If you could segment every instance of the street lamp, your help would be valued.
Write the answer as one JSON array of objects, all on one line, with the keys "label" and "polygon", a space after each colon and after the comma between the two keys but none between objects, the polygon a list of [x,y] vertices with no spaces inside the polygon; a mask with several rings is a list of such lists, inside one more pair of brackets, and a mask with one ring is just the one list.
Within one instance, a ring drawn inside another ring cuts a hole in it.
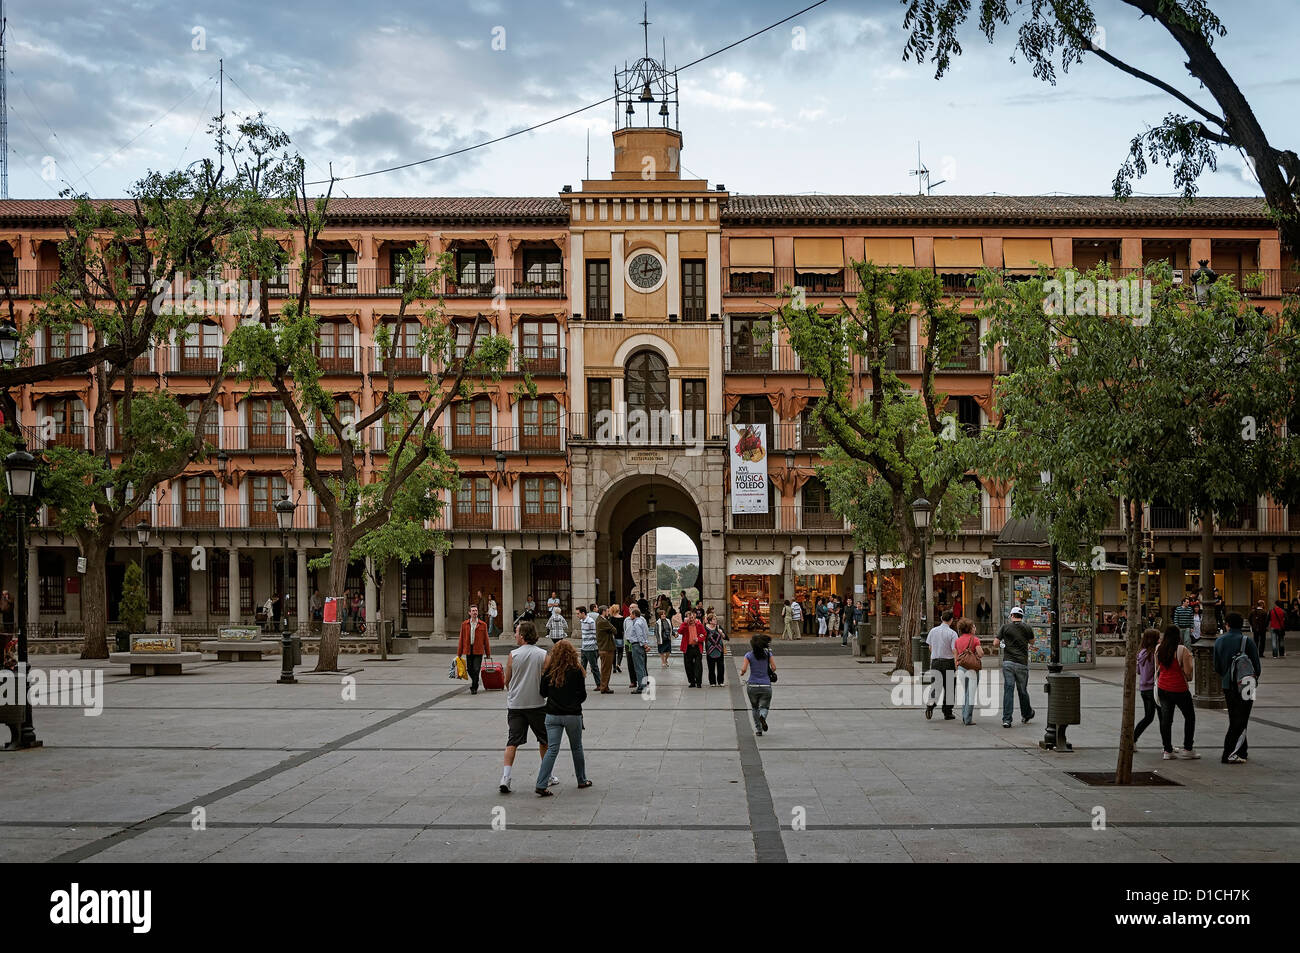
[{"label": "street lamp", "polygon": [[498,450],[494,456],[497,473],[504,474],[507,458],[503,450]]},{"label": "street lamp", "polygon": [[222,449],[217,455],[217,462],[219,477],[224,485],[228,474],[229,458],[228,454]]},{"label": "street lamp", "polygon": [[1209,268],[1207,259],[1198,260],[1198,269],[1192,273],[1194,292],[1198,304],[1205,304],[1209,295],[1209,286],[1217,281],[1217,274]]},{"label": "street lamp", "polygon": [[[17,749],[39,747],[43,744],[35,737],[30,700],[27,692],[28,648],[26,631],[27,621],[27,562],[25,548],[25,529],[27,517],[27,504],[34,494],[36,478],[36,459],[26,451],[25,445],[21,440],[15,450],[4,458],[4,466],[7,490],[16,507],[16,546],[18,586],[17,624],[18,666],[17,676],[22,687],[24,702],[23,722],[15,738],[7,747]],[[12,359],[13,351],[7,343],[2,355],[7,362]],[[16,347],[16,339],[4,333],[5,328],[0,328],[0,333]]]},{"label": "street lamp", "polygon": [[932,506],[928,500],[922,497],[912,502],[911,506],[915,528],[920,532],[921,548],[921,582],[922,594],[921,637],[924,638],[927,630],[928,588],[928,579],[926,549],[928,530],[931,524]]},{"label": "street lamp", "polygon": [[5,321],[0,326],[0,363],[7,365],[13,365],[16,360],[21,335],[13,321]]},{"label": "street lamp", "polygon": [[282,593],[281,602],[282,672],[278,684],[296,684],[293,662],[293,648],[288,626],[287,599],[289,584],[288,557],[288,534],[293,525],[294,516],[296,505],[287,492],[274,506],[282,538]]}]

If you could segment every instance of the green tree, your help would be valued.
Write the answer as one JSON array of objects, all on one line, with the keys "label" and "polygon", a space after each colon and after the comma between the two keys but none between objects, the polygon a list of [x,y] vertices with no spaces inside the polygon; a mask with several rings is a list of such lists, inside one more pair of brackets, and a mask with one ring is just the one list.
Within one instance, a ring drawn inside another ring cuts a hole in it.
[{"label": "green tree", "polygon": [[[979,0],[978,29],[992,43],[999,28],[1008,26],[1013,16],[1018,20],[1015,54],[1025,58],[1036,78],[1055,85],[1058,65],[1062,72],[1092,56],[1164,92],[1192,113],[1168,113],[1160,123],[1135,136],[1112,184],[1116,197],[1129,197],[1134,180],[1147,173],[1148,163],[1161,163],[1174,169],[1175,183],[1189,200],[1197,194],[1197,179],[1206,169],[1215,170],[1219,151],[1227,147],[1245,152],[1289,247],[1300,248],[1300,158],[1294,150],[1273,147],[1240,87],[1213,47],[1228,31],[1204,0],[1124,0],[1136,21],[1150,17],[1182,48],[1187,72],[1214,101],[1213,108],[1178,90],[1172,83],[1125,62],[1107,51],[1091,0],[1014,0]],[[963,50],[958,37],[971,15],[970,0],[905,0],[904,28],[909,32],[903,57],[920,63],[928,59],[935,66],[935,77],[940,79]]]},{"label": "green tree", "polygon": [[[438,435],[437,422],[456,402],[468,399],[475,388],[498,383],[508,364],[511,348],[508,337],[493,334],[490,323],[480,314],[463,342],[441,308],[437,290],[440,278],[451,270],[450,256],[442,256],[434,269],[427,268],[424,244],[407,251],[396,270],[401,297],[394,324],[400,329],[411,315],[421,322],[414,346],[382,324],[374,331],[383,373],[370,376],[376,404],[370,413],[347,413],[321,384],[323,373],[318,359],[319,323],[311,308],[311,270],[329,213],[330,191],[314,200],[308,195],[303,163],[296,157],[294,175],[275,181],[276,189],[291,188],[291,209],[284,218],[268,221],[269,229],[290,225],[302,234],[304,252],[297,264],[301,277],[298,299],[285,302],[279,314],[237,329],[226,346],[227,359],[238,364],[240,380],[264,384],[284,408],[300,451],[302,470],[329,522],[332,547],[321,563],[329,568],[329,594],[344,593],[349,563],[358,555],[369,555],[381,568],[391,557],[407,563],[418,554],[446,545],[442,534],[424,527],[441,512],[441,493],[455,485],[457,470]],[[338,623],[324,626],[316,671],[336,671],[340,639]],[[403,357],[418,357],[428,370],[421,390],[409,390],[398,384],[399,348]],[[368,456],[372,463],[372,480],[362,482]],[[525,378],[520,391],[536,393],[531,379]],[[376,426],[382,426],[383,448],[376,443]]]},{"label": "green tree", "polygon": [[661,562],[656,565],[656,574],[657,586],[659,591],[671,594],[674,590],[678,588],[678,574],[676,570],[664,563]]},{"label": "green tree", "polygon": [[123,584],[118,613],[121,625],[131,633],[139,634],[145,631],[147,605],[142,572],[138,563],[133,561],[128,563],[124,573]]},{"label": "green tree", "polygon": [[[92,418],[91,451],[58,445],[44,451],[43,496],[61,532],[75,536],[88,565],[82,592],[85,658],[107,658],[106,562],[111,545],[148,505],[155,489],[213,450],[202,436],[224,378],[224,367],[212,378],[208,391],[184,408],[168,390],[138,379],[136,358],[148,348],[184,335],[196,318],[213,314],[219,282],[207,276],[222,273],[239,252],[247,258],[258,254],[249,250],[249,224],[261,216],[261,208],[221,166],[206,160],[171,173],[149,173],[132,188],[130,211],[77,196],[60,251],[61,275],[24,332],[27,341],[40,329],[66,331],[78,326],[90,328],[99,358],[90,373],[99,397]],[[38,428],[46,438],[53,436],[53,425],[43,421]],[[172,293],[184,293],[185,306],[174,307]]]},{"label": "green tree", "polygon": [[[862,289],[854,302],[832,313],[818,306],[802,307],[798,293],[780,308],[780,320],[808,375],[823,380],[825,395],[816,402],[811,420],[826,439],[828,463],[823,468],[837,512],[850,512],[858,489],[878,480],[888,488],[897,546],[904,559],[900,634],[895,667],[913,673],[910,634],[919,631],[923,610],[923,572],[919,562],[923,533],[915,524],[911,503],[922,496],[932,504],[934,516],[924,534],[928,540],[937,531],[955,531],[973,504],[973,488],[961,480],[974,458],[972,439],[943,408],[947,398],[934,387],[938,370],[957,357],[966,336],[961,311],[944,297],[941,276],[916,270],[880,268],[869,262],[853,262]],[[898,375],[895,342],[914,318],[919,322],[915,390]],[[871,386],[864,398],[855,389],[855,358]]]},{"label": "green tree", "polygon": [[[1258,384],[1265,395],[1274,394],[1290,321],[1279,332],[1273,318],[1253,311],[1226,287],[1215,291],[1209,305],[1199,306],[1191,289],[1174,284],[1167,262],[1147,268],[1152,287],[1150,315],[1105,313],[1060,299],[1060,289],[1072,287],[1066,271],[1005,285],[989,272],[981,280],[992,341],[1001,341],[1011,372],[996,383],[995,404],[1005,426],[985,434],[980,456],[982,473],[1013,483],[1012,514],[1037,517],[1048,528],[1062,558],[1089,567],[1099,554],[1094,546],[1121,500],[1126,513],[1125,562],[1134,572],[1140,564],[1143,506],[1157,500],[1186,504],[1202,499],[1236,499],[1233,457],[1242,460],[1244,474],[1265,472],[1254,459],[1275,443],[1272,434],[1290,402],[1262,407],[1251,392]],[[1128,633],[1116,783],[1131,783],[1137,652],[1143,627],[1134,623]],[[1246,440],[1239,420],[1235,433],[1226,423],[1234,414],[1257,413],[1255,440]],[[1128,618],[1140,620],[1138,585],[1128,587]],[[1107,280],[1104,269],[1082,276],[1088,283]],[[1209,489],[1188,489],[1193,478],[1209,481]],[[1044,470],[1052,475],[1048,486],[1039,481]]]},{"label": "green tree", "polygon": [[678,587],[682,589],[689,589],[695,586],[698,579],[699,571],[698,565],[691,563],[683,566],[678,570],[677,575]]}]

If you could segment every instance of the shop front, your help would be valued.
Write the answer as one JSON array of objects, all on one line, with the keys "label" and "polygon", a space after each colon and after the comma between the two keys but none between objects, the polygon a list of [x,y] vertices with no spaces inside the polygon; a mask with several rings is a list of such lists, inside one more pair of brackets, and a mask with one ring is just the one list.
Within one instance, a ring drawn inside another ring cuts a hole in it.
[{"label": "shop front", "polygon": [[796,598],[807,606],[816,606],[818,600],[827,601],[834,595],[842,605],[848,605],[853,599],[851,582],[845,575],[850,559],[849,553],[835,554],[818,553],[797,555],[792,561]]},{"label": "shop front", "polygon": [[987,561],[981,555],[959,554],[935,554],[932,565],[934,601],[932,619],[940,619],[944,611],[951,610],[956,620],[964,616],[975,620],[975,606],[980,595],[989,598],[988,584],[980,578],[981,565]]},{"label": "shop front", "polygon": [[884,556],[878,569],[875,555],[867,555],[864,560],[864,598],[872,625],[876,627],[879,614],[879,627],[882,635],[897,635],[900,623],[903,562]]},{"label": "shop front", "polygon": [[772,613],[772,593],[780,591],[784,560],[783,554],[730,554],[727,558],[728,588],[728,630],[731,634],[749,632],[772,632],[772,624],[781,625],[780,612]]}]

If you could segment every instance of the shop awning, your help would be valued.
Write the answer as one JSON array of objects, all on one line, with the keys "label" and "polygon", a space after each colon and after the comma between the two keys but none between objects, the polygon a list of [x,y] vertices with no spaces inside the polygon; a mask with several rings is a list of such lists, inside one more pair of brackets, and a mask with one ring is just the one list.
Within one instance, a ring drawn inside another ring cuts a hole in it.
[{"label": "shop awning", "polygon": [[1050,238],[1005,238],[1003,242],[1004,268],[1026,269],[1035,268],[1041,264],[1051,268],[1054,262],[1051,242]]},{"label": "shop awning", "polygon": [[731,268],[773,269],[773,242],[771,238],[731,238],[729,242],[729,263]]},{"label": "shop awning", "polygon": [[845,572],[851,555],[847,553],[838,554],[832,553],[807,553],[793,557],[792,568],[797,575],[839,575]]},{"label": "shop awning", "polygon": [[[881,562],[883,571],[900,570],[904,568],[904,564],[902,560],[891,558],[893,557],[884,557]],[[864,572],[870,573],[876,571],[876,557],[873,555],[867,555],[864,559]]]},{"label": "shop awning", "polygon": [[892,266],[913,267],[915,263],[913,242],[911,238],[878,238],[866,237],[865,254],[866,260],[880,266]]},{"label": "shop awning", "polygon": [[980,238],[935,238],[933,245],[935,269],[951,268],[977,269],[983,266],[982,242]]},{"label": "shop awning", "polygon": [[964,554],[936,554],[933,558],[933,570],[934,574],[947,573],[978,573],[982,563],[986,562],[983,556]]},{"label": "shop awning", "polygon": [[782,554],[730,554],[727,559],[727,572],[729,576],[736,575],[783,575],[784,558]]},{"label": "shop awning", "polygon": [[798,273],[830,274],[842,271],[844,267],[843,238],[795,238],[794,245],[795,268]]}]

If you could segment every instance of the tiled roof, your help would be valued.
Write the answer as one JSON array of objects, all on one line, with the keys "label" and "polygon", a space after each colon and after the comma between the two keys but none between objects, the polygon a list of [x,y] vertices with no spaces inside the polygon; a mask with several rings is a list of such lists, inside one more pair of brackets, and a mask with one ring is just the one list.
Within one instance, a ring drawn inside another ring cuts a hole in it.
[{"label": "tiled roof", "polygon": [[[557,197],[434,197],[354,198],[336,197],[331,200],[330,215],[334,223],[348,223],[469,224],[514,223],[556,226],[565,226],[568,222],[566,207]],[[0,223],[56,222],[65,219],[75,208],[73,201],[60,199],[0,199]],[[129,199],[106,200],[124,212],[133,208]]]},{"label": "tiled roof", "polygon": [[[946,224],[1078,224],[1091,222],[1138,225],[1156,223],[1191,224],[1208,223],[1271,227],[1262,198],[1202,196],[1191,203],[1173,197],[1135,197],[1122,202],[1110,196],[898,195],[730,195],[722,215],[723,226],[794,224],[895,225]],[[337,198],[331,202],[331,214],[335,224],[491,225],[507,223],[567,227],[568,217],[565,201],[558,197],[405,197]],[[58,224],[73,210],[73,203],[66,199],[0,199],[0,225]],[[132,208],[128,199],[110,200],[123,211]]]},{"label": "tiled roof", "polygon": [[1045,224],[1099,221],[1136,224],[1160,221],[1185,223],[1205,221],[1268,225],[1263,199],[1245,197],[1201,197],[1190,203],[1171,197],[1134,197],[1122,202],[1109,196],[907,195],[731,195],[722,219],[725,225],[751,225],[789,223],[886,224],[1032,223]]}]

